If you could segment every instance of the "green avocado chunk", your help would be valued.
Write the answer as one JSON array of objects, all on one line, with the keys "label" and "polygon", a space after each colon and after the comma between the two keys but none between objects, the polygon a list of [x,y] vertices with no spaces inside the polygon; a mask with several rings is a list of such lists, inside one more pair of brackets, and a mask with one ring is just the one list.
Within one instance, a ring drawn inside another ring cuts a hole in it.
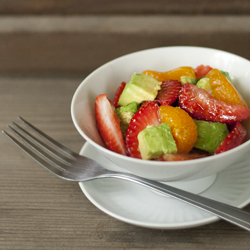
[{"label": "green avocado chunk", "polygon": [[120,125],[124,138],[126,133],[126,132],[130,122],[132,118],[136,112],[138,108],[138,103],[134,102],[132,102],[125,106],[117,108],[116,111],[116,113],[118,117],[120,120]]},{"label": "green avocado chunk", "polygon": [[190,83],[194,85],[196,85],[197,80],[196,79],[196,78],[189,76],[182,76],[181,75],[180,80],[183,86],[185,83]]},{"label": "green avocado chunk", "polygon": [[171,129],[169,124],[167,123],[161,123],[160,125],[156,126],[149,126],[138,134],[139,148],[141,155],[142,159],[148,160],[152,159],[156,159],[166,153],[175,153],[177,152],[177,148],[176,143],[172,135]]},{"label": "green avocado chunk", "polygon": [[200,79],[199,79],[196,85],[198,87],[206,90],[207,91],[211,91],[212,89],[210,83],[210,79],[205,77],[204,77]]},{"label": "green avocado chunk", "polygon": [[161,82],[154,78],[150,76],[142,74],[133,74],[130,81],[127,83],[119,99],[118,104],[120,106],[124,106],[132,102],[136,102],[140,104],[142,102],[146,100],[154,100],[159,92],[157,91],[161,89]]},{"label": "green avocado chunk", "polygon": [[214,153],[217,148],[226,137],[229,133],[228,129],[226,124],[224,124],[217,122],[210,122],[201,120],[197,120],[193,119],[196,124],[197,128],[198,138],[194,145],[194,147],[208,152],[212,154]]}]

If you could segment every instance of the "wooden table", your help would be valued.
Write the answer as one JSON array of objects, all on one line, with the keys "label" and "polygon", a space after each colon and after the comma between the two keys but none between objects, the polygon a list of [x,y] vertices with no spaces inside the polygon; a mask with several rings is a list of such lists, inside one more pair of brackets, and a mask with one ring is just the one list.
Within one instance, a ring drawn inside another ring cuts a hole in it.
[{"label": "wooden table", "polygon": [[[0,249],[7,250],[61,249],[115,249],[119,250],[130,249],[172,249],[176,250],[185,249],[195,250],[220,249],[249,249],[250,241],[249,232],[223,221],[191,229],[173,230],[155,230],[133,226],[117,220],[104,213],[94,206],[82,193],[77,183],[68,182],[57,178],[41,167],[31,159],[5,137],[1,133],[0,141]],[[70,148],[78,152],[84,143],[84,141],[76,130],[71,120],[70,111],[71,97],[83,78],[53,78],[39,77],[35,78],[23,77],[0,77],[0,128],[6,130],[7,125],[13,121],[17,121],[17,116],[22,116],[41,129]],[[246,206],[246,210],[250,211],[250,206]]]},{"label": "wooden table", "polygon": [[[131,1],[103,0],[88,1],[78,0],[28,0],[22,1],[9,0],[0,2],[0,129],[5,131],[12,121],[18,122],[17,116],[22,116],[57,140],[79,153],[84,141],[73,125],[70,114],[70,104],[74,91],[86,75],[104,63],[119,56],[136,51],[156,47],[181,45],[202,46],[225,50],[250,59],[249,40],[250,5],[248,0],[237,1],[233,0],[207,1],[201,4],[199,0],[153,1]],[[225,249],[249,250],[250,242],[249,232],[223,221],[191,229],[173,230],[155,230],[133,226],[117,220],[99,210],[84,196],[77,183],[67,182],[55,177],[41,167],[1,134],[0,139],[0,250],[10,250],[101,249],[130,250],[143,249],[196,250]],[[250,205],[244,209],[250,211]]]}]

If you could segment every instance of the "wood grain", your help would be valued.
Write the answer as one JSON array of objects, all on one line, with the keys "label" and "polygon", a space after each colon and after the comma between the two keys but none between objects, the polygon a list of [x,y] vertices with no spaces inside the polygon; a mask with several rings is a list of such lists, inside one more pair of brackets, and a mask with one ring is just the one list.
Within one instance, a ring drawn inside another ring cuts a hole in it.
[{"label": "wood grain", "polygon": [[145,49],[157,47],[182,45],[210,47],[223,50],[237,54],[250,60],[249,42],[250,38],[250,16],[214,16],[210,17],[204,16],[154,16],[92,16],[70,17],[54,17],[48,16],[44,17],[0,17],[0,75],[33,75],[82,76],[88,74],[103,64],[109,61],[125,54]]},{"label": "wood grain", "polygon": [[0,14],[8,14],[22,15],[39,14],[44,15],[49,14],[53,15],[58,14],[70,15],[75,14],[119,14],[132,14],[136,15],[153,14],[184,14],[188,15],[193,14],[204,14],[208,15],[215,14],[230,14],[237,15],[250,13],[250,2],[247,0],[211,0],[207,1],[193,0],[136,0],[138,1],[128,0],[124,1],[118,0],[60,0],[62,1],[54,0],[42,0],[44,1],[36,0],[1,0],[0,5]]},{"label": "wood grain", "polygon": [[[50,250],[111,249],[120,250],[129,249],[133,250],[146,249],[162,250],[167,248],[173,250],[208,250],[212,249],[229,250],[237,249],[248,250],[250,243],[249,233],[235,226],[223,221],[195,228],[182,230],[156,230],[138,227],[121,222],[105,214],[90,203],[80,190],[78,184],[64,181],[53,176],[33,161],[1,134],[0,141],[0,250]],[[17,121],[16,117],[20,115],[25,118],[50,135],[75,151],[79,151],[84,142],[73,126],[70,116],[70,104],[72,96],[82,78],[14,77],[0,77],[0,128],[5,130],[7,125],[13,121]],[[245,209],[250,211],[250,205]]]}]

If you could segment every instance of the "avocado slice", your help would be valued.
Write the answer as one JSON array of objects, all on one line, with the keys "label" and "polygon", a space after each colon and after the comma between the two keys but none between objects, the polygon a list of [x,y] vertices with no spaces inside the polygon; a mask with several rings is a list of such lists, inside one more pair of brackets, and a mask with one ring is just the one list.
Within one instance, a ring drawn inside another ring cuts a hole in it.
[{"label": "avocado slice", "polygon": [[189,76],[182,76],[181,75],[180,80],[183,86],[185,83],[190,83],[194,85],[196,85],[197,81],[196,78]]},{"label": "avocado slice", "polygon": [[138,108],[138,103],[134,102],[132,102],[125,106],[120,107],[116,109],[116,113],[118,117],[120,120],[120,125],[124,138],[126,133],[126,132],[130,122],[132,118],[136,112]]},{"label": "avocado slice", "polygon": [[154,78],[150,76],[142,74],[133,74],[130,81],[127,83],[119,99],[118,104],[120,106],[124,106],[132,102],[136,102],[140,104],[142,102],[146,100],[154,100],[158,94],[158,90],[160,90],[161,82]]},{"label": "avocado slice", "polygon": [[166,153],[175,153],[177,152],[177,148],[176,143],[172,135],[171,129],[169,124],[167,123],[161,123],[160,125],[156,126],[149,126],[138,134],[139,148],[141,155],[142,159],[148,160],[152,159],[156,159]]},{"label": "avocado slice", "polygon": [[210,83],[210,79],[205,77],[204,77],[200,79],[199,79],[196,85],[198,87],[204,89],[209,92],[210,91],[212,90]]},{"label": "avocado slice", "polygon": [[226,124],[224,124],[217,122],[210,122],[201,120],[197,120],[193,119],[197,127],[198,138],[194,145],[194,147],[208,152],[212,154],[214,153],[217,148],[226,137],[229,133],[228,129]]}]

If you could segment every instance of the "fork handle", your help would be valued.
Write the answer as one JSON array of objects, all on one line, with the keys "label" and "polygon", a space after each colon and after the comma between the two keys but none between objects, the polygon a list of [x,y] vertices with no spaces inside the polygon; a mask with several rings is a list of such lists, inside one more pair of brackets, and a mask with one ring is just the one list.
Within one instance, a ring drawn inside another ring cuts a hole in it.
[{"label": "fork handle", "polygon": [[166,194],[170,196],[178,199],[187,203],[195,206],[211,213],[225,220],[245,229],[250,231],[250,213],[246,211],[240,209],[217,201],[191,193],[156,181],[151,180],[141,177],[132,174],[110,171],[106,175],[101,177],[109,177],[121,179],[131,181],[149,188],[162,194]]}]

